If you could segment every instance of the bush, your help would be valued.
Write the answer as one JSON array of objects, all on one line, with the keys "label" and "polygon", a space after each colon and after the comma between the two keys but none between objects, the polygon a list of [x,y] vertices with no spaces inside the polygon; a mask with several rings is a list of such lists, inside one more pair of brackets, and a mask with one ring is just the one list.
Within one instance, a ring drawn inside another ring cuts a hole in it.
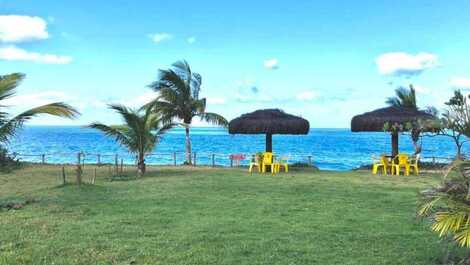
[{"label": "bush", "polygon": [[0,147],[0,172],[8,173],[15,169],[19,168],[21,164],[14,154],[9,154],[7,149],[3,147]]}]

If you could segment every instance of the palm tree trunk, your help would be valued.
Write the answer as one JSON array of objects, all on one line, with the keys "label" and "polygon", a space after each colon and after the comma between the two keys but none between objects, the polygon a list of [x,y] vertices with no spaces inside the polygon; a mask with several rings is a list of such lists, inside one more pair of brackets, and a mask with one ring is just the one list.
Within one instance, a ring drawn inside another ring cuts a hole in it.
[{"label": "palm tree trunk", "polygon": [[190,134],[189,125],[187,125],[186,129],[185,127],[186,139],[186,162],[189,166],[190,165],[192,164],[191,157],[191,145]]},{"label": "palm tree trunk", "polygon": [[146,170],[145,159],[145,155],[143,154],[139,154],[138,159],[138,166],[137,164],[138,170],[138,174],[139,176],[143,176],[145,174]]}]

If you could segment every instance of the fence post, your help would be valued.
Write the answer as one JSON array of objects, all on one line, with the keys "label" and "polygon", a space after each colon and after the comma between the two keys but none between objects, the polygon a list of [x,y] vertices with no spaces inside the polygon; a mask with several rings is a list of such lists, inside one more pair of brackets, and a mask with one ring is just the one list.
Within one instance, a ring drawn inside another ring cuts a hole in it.
[{"label": "fence post", "polygon": [[76,172],[77,176],[77,182],[78,186],[80,186],[82,181],[82,170],[81,157],[81,153],[80,151],[77,155],[77,168]]},{"label": "fence post", "polygon": [[99,154],[97,154],[97,163],[99,167],[101,164],[101,155]]},{"label": "fence post", "polygon": [[309,165],[312,165],[312,157],[310,154],[308,157],[308,161]]},{"label": "fence post", "polygon": [[43,154],[41,155],[42,161],[43,166],[45,163],[45,154]]},{"label": "fence post", "polygon": [[233,167],[233,157],[234,156],[230,155],[230,167]]},{"label": "fence post", "polygon": [[434,156],[432,158],[432,164],[435,165],[436,164],[436,160]]},{"label": "fence post", "polygon": [[62,166],[62,181],[63,185],[66,185],[66,179],[65,168],[66,167]]},{"label": "fence post", "polygon": [[197,155],[195,151],[193,154],[193,166],[196,167],[197,165],[196,161]]},{"label": "fence post", "polygon": [[176,156],[176,152],[174,152],[173,155],[173,163],[175,167],[177,165]]},{"label": "fence post", "polygon": [[123,159],[121,158],[120,171],[121,176],[123,173]]},{"label": "fence post", "polygon": [[116,153],[115,158],[115,175],[117,176],[119,173],[118,160],[118,156]]},{"label": "fence post", "polygon": [[215,154],[212,154],[212,167],[215,167]]},{"label": "fence post", "polygon": [[97,169],[95,167],[94,169],[94,173],[92,181],[93,186],[94,185],[96,180],[97,173]]}]

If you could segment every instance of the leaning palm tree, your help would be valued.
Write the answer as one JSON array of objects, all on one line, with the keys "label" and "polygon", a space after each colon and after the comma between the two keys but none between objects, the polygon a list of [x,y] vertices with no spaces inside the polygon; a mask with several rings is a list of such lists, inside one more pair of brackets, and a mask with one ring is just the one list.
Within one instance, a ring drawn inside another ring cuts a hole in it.
[{"label": "leaning palm tree", "polygon": [[[386,103],[391,106],[397,107],[410,108],[416,110],[418,110],[417,102],[416,97],[416,92],[412,84],[410,84],[408,89],[404,87],[400,87],[395,90],[395,96],[387,98]],[[421,152],[421,147],[418,143],[421,134],[421,130],[419,126],[411,129],[411,136],[415,150],[416,155]]]},{"label": "leaning palm tree", "polygon": [[12,97],[16,94],[16,89],[21,82],[25,77],[25,75],[20,73],[12,73],[14,74],[0,75],[0,144],[5,144],[9,142],[12,137],[14,137],[23,126],[25,122],[36,116],[47,114],[60,117],[70,118],[74,118],[79,115],[78,111],[72,107],[64,103],[60,102],[52,103],[30,109],[15,116],[10,115],[5,109],[8,107],[3,102]]},{"label": "leaning palm tree", "polygon": [[200,98],[201,85],[202,83],[201,75],[192,72],[190,67],[186,61],[178,61],[172,65],[173,68],[165,70],[159,70],[159,76],[157,81],[153,82],[150,86],[154,91],[159,93],[158,97],[146,105],[146,107],[162,114],[166,122],[170,122],[174,120],[181,121],[180,125],[185,128],[186,138],[186,163],[191,165],[191,151],[190,126],[194,118],[197,117],[206,122],[221,126],[227,126],[228,122],[225,118],[218,114],[210,112],[206,112],[206,98]]},{"label": "leaning palm tree", "polygon": [[132,153],[137,155],[137,162],[138,174],[141,176],[145,174],[146,170],[145,159],[145,155],[153,151],[163,134],[173,127],[175,125],[171,123],[165,124],[160,116],[149,109],[145,110],[134,110],[118,104],[112,104],[108,107],[120,114],[124,123],[123,125],[111,126],[105,125],[101,123],[93,123],[87,126],[87,127],[100,130],[106,134],[107,136],[114,137],[118,143],[125,147]]}]

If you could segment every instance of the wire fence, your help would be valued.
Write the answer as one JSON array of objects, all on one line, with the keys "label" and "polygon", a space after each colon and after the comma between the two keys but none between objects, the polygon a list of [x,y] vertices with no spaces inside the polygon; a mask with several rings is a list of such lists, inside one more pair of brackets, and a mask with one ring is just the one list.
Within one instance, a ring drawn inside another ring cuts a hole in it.
[{"label": "wire fence", "polygon": [[[124,165],[137,165],[137,156],[127,153],[95,153],[79,152],[77,153],[54,153],[30,154],[12,153],[13,156],[23,162],[28,162],[44,164],[54,164],[63,165],[72,164],[76,165],[79,161],[80,164],[109,165],[123,164]],[[192,166],[226,167],[243,166],[248,166],[253,157],[253,154],[234,154],[220,153],[198,152],[193,152],[191,155]],[[186,154],[183,152],[171,152],[167,153],[155,153],[147,154],[145,160],[147,165],[172,166],[184,165],[186,161]],[[323,157],[316,157],[311,154],[287,154],[278,156],[287,159],[290,164],[319,165],[330,163],[348,163],[351,161],[339,160]],[[453,161],[455,157],[435,156],[421,157],[420,162],[432,164],[447,164]],[[371,164],[370,158],[363,158],[358,166]]]},{"label": "wire fence", "polygon": [[[23,162],[28,162],[46,164],[77,164],[79,160],[81,164],[116,164],[133,165],[137,164],[137,157],[131,154],[121,153],[112,154],[108,153],[93,153],[80,152],[76,153],[55,153],[33,154],[12,153],[11,155]],[[191,155],[191,161],[193,166],[229,167],[238,166],[245,166],[249,164],[254,154],[227,154],[219,153],[193,152]],[[171,153],[152,153],[146,155],[145,160],[147,165],[160,165],[173,166],[184,165],[186,161],[186,154],[181,152],[173,152]],[[313,155],[309,154],[281,155],[280,157],[287,157],[290,163],[313,164]]]}]

